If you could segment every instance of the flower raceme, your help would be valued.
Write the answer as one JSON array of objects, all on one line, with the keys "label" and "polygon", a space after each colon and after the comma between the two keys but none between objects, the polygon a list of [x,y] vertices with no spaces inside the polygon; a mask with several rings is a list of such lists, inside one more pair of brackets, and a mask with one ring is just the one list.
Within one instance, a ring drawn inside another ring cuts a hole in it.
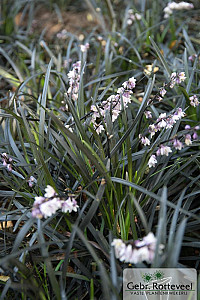
[{"label": "flower raceme", "polygon": [[69,97],[71,96],[71,98],[75,101],[77,101],[78,97],[79,89],[80,76],[81,68],[81,61],[78,61],[72,65],[73,68],[67,75],[69,79],[69,85],[70,85],[67,92]]},{"label": "flower raceme", "polygon": [[[5,153],[0,154],[2,161],[3,166],[5,166],[8,171],[11,172],[12,172],[14,168],[15,170],[15,166],[13,164],[13,159],[10,157],[8,157],[8,154],[4,152]],[[32,176],[30,176],[27,181],[27,182],[29,186],[29,187],[33,187],[37,182],[36,178],[35,178]],[[24,178],[23,175],[22,177]]]},{"label": "flower raceme", "polygon": [[165,12],[164,18],[169,18],[170,15],[172,15],[174,10],[189,10],[194,8],[194,5],[191,3],[185,2],[183,1],[178,3],[174,2],[169,2],[167,6],[164,9],[164,14]]},{"label": "flower raceme", "polygon": [[[186,72],[181,72],[179,73],[173,72],[170,77],[170,81],[168,83],[164,83],[162,87],[159,88],[159,92],[153,97],[153,99],[149,99],[148,104],[149,105],[151,104],[154,99],[158,101],[161,102],[166,94],[167,92],[166,88],[170,87],[171,89],[174,88],[175,85],[179,85],[183,82],[184,82],[186,78],[185,73]],[[149,114],[146,114],[146,111],[145,114],[146,118],[150,118]]]},{"label": "flower raceme", "polygon": [[198,98],[196,95],[192,95],[194,96],[189,97],[190,103],[190,105],[194,107],[198,106],[200,102],[199,103]]},{"label": "flower raceme", "polygon": [[[150,134],[150,138],[151,138],[158,132],[164,129],[171,129],[177,121],[186,115],[184,111],[179,106],[173,114],[168,115],[168,117],[166,113],[161,113],[155,122],[155,123],[149,125],[148,130]],[[187,79],[184,72],[177,73],[173,72],[170,77],[170,81],[168,84],[164,83],[163,87],[161,87],[159,91],[159,95],[155,95],[155,99],[161,101],[167,92],[165,87],[170,86],[168,87],[173,88],[176,84],[180,84]],[[164,145],[160,145],[159,149],[155,152],[157,153],[150,156],[148,163],[149,168],[155,167],[157,161],[157,157],[161,155],[169,156],[172,151],[170,147]],[[172,144],[176,150],[181,150],[183,147],[183,143],[176,138],[172,139]],[[197,107],[200,104],[196,95],[189,97],[191,106]],[[150,139],[144,136],[143,137],[140,133],[139,137],[141,144],[145,146],[150,145]],[[185,135],[185,145],[190,146],[192,143],[192,138],[190,134]],[[147,111],[146,110],[145,115],[147,119],[152,118],[151,112]],[[193,138],[194,140],[198,138],[196,131],[193,134]],[[151,104],[152,100],[148,103]]]},{"label": "flower raceme", "polygon": [[101,106],[99,109],[94,105],[91,106],[92,118],[91,122],[93,126],[98,134],[105,130],[102,124],[98,123],[97,124],[97,119],[101,118],[101,116],[104,120],[104,121],[106,125],[106,112],[112,112],[112,122],[114,122],[118,117],[123,108],[126,108],[131,101],[131,99],[132,89],[135,88],[136,82],[136,80],[133,76],[126,81],[122,84],[122,87],[118,88],[117,93],[116,95],[112,95],[107,98],[107,99],[103,101]]},{"label": "flower raceme", "polygon": [[[111,245],[112,246],[114,247],[115,253],[116,258],[123,262],[135,264],[145,261],[148,263],[152,263],[154,259],[155,255],[156,246],[157,240],[153,233],[151,232],[141,240],[137,240],[132,243],[127,244],[125,243],[120,239],[114,239]],[[162,250],[164,246],[159,244],[159,248],[160,252]]]},{"label": "flower raceme", "polygon": [[[195,126],[194,128],[191,128],[190,125],[186,125],[184,129],[189,131],[190,132],[184,135],[183,134],[184,143],[179,140],[177,137],[171,140],[173,147],[177,150],[181,150],[183,147],[184,149],[184,144],[187,146],[189,146],[191,145],[193,141],[197,140],[198,138],[197,130],[199,130],[200,128],[199,126]],[[161,144],[156,152],[156,155],[154,154],[150,156],[148,163],[149,168],[154,167],[157,163],[157,157],[161,155],[169,156],[169,152],[170,154],[172,151],[171,147],[167,146]],[[141,143],[145,146],[146,144],[142,141],[146,139],[143,137],[142,138],[139,136],[141,140],[140,139]]]},{"label": "flower raceme", "polygon": [[74,197],[70,196],[65,201],[63,198],[59,197],[54,188],[49,185],[46,186],[44,196],[36,196],[35,199],[32,210],[32,216],[40,219],[44,217],[45,218],[47,218],[51,216],[56,213],[57,210],[61,209],[62,212],[67,213],[67,212],[71,213],[72,211],[77,212],[78,206],[76,201]]},{"label": "flower raceme", "polygon": [[162,85],[164,86],[159,89],[159,95],[156,96],[156,98],[159,102],[163,100],[163,98],[167,92],[166,88],[169,86],[172,90],[176,84],[178,85],[185,81],[186,78],[185,73],[186,72],[181,72],[179,73],[173,72],[170,77],[170,79],[169,83],[165,83]]},{"label": "flower raceme", "polygon": [[184,111],[180,108],[177,108],[174,114],[169,114],[171,115],[167,116],[166,113],[161,113],[158,118],[154,124],[150,124],[148,128],[149,132],[151,136],[151,139],[155,134],[155,133],[162,130],[163,128],[166,129],[172,128],[175,123],[179,120],[186,115]]},{"label": "flower raceme", "polygon": [[137,20],[138,21],[140,21],[142,18],[141,14],[140,14],[136,12],[135,13],[133,9],[129,9],[128,12],[127,26],[128,24],[129,26],[133,24],[133,22]]},{"label": "flower raceme", "polygon": [[[155,123],[156,124],[150,124],[148,129],[151,136],[151,139],[155,134],[155,133],[162,130],[163,129],[168,129],[172,128],[175,123],[183,117],[185,116],[185,113],[181,108],[177,108],[177,109],[174,114],[167,116],[166,113],[161,113]],[[172,151],[170,147],[164,145],[160,145],[159,149],[156,151],[156,155],[154,153],[149,159],[148,164],[149,168],[154,167],[156,166],[157,160],[156,156],[165,155],[165,156],[169,156],[169,155]],[[183,145],[179,140],[175,139],[173,145],[176,150],[181,150],[183,146]],[[146,145],[142,140],[141,138],[141,142],[144,145]],[[145,137],[143,137],[144,141]]]}]

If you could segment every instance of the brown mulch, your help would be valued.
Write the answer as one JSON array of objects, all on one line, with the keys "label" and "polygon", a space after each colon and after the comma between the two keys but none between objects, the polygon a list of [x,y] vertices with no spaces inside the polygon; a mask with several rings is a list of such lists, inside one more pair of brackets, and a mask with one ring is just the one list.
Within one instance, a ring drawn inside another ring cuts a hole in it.
[{"label": "brown mulch", "polygon": [[[35,13],[31,28],[31,33],[35,33],[39,36],[44,31],[44,36],[46,40],[51,40],[55,38],[56,34],[62,31],[63,29],[69,32],[78,36],[81,34],[90,32],[97,26],[98,28],[98,23],[89,11],[76,12],[68,11],[61,12],[61,19],[55,11],[48,11],[46,7],[38,7]],[[15,25],[18,27],[26,27],[28,23],[28,16],[23,17],[23,13],[18,13],[15,18]]]}]

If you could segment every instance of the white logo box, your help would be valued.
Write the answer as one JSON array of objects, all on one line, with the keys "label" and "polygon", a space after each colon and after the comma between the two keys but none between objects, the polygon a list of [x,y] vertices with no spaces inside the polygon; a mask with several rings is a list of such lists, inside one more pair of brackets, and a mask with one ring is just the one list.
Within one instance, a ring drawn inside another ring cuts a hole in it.
[{"label": "white logo box", "polygon": [[197,300],[197,272],[195,269],[183,268],[164,268],[150,269],[146,268],[142,269],[128,268],[123,271],[123,299],[126,300],[191,300]]}]

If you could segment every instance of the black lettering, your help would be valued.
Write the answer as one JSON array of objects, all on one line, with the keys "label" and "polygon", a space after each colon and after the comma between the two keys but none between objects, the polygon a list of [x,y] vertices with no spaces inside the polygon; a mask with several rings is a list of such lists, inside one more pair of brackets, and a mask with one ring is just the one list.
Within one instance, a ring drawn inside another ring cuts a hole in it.
[{"label": "black lettering", "polygon": [[153,283],[153,290],[156,289],[158,289],[158,284],[154,282]]},{"label": "black lettering", "polygon": [[129,282],[127,285],[127,288],[130,289],[134,289],[134,287],[133,282]]}]

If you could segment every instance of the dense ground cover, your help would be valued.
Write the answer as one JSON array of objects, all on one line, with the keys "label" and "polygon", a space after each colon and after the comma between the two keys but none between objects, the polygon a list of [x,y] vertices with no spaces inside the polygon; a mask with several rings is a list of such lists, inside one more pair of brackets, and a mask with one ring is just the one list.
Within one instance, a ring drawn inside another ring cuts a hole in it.
[{"label": "dense ground cover", "polygon": [[[199,1],[191,1],[189,6],[167,6],[168,1],[45,1],[13,1],[5,0],[1,3],[0,56],[0,71],[0,123],[0,201],[1,205],[0,224],[0,273],[1,299],[121,299],[122,287],[122,270],[127,267],[190,267],[199,269],[199,231],[200,227],[199,204],[200,182],[199,137],[200,133],[199,88],[199,24]],[[47,13],[48,24],[38,18],[39,11]]]}]

